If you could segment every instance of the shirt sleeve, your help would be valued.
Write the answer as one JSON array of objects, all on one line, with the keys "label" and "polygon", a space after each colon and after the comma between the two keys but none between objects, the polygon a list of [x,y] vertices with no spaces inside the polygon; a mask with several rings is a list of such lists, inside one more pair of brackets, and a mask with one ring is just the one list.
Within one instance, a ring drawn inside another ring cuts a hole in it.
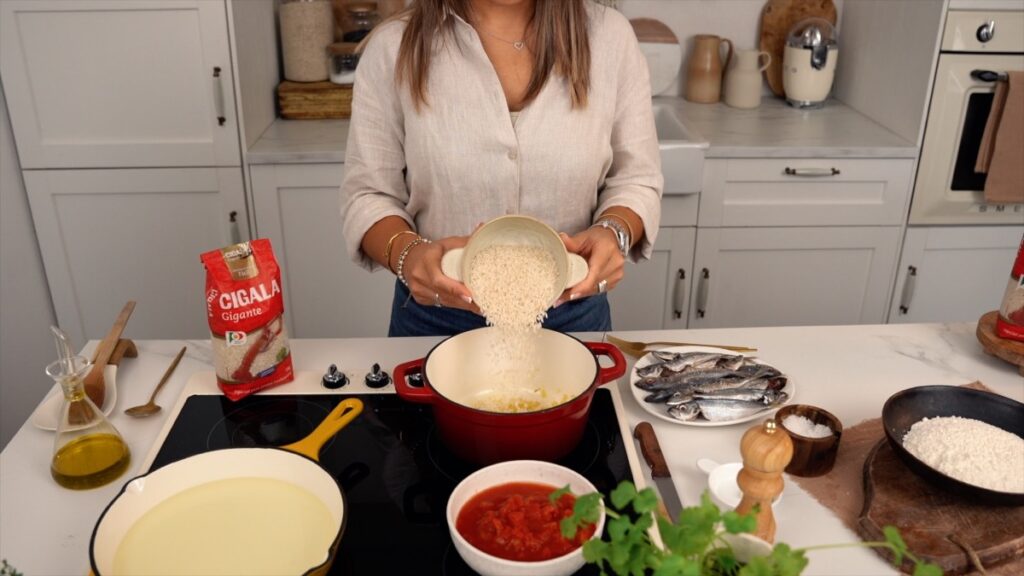
[{"label": "shirt sleeve", "polygon": [[649,73],[646,62],[630,25],[622,17],[620,25],[623,38],[622,57],[619,62],[617,94],[614,121],[611,136],[612,162],[605,179],[603,189],[599,191],[596,217],[612,206],[628,207],[639,216],[644,226],[643,239],[634,246],[630,257],[635,260],[650,258],[659,228],[663,182],[657,138],[653,114]]},{"label": "shirt sleeve", "polygon": [[396,21],[382,26],[368,43],[356,71],[350,126],[345,156],[345,174],[341,189],[341,215],[348,256],[354,261],[371,271],[382,267],[364,253],[361,248],[362,239],[371,226],[387,216],[400,216],[415,228],[412,218],[406,209],[409,196],[404,176],[406,162],[404,150],[404,116],[400,94],[395,79],[396,55],[401,32]]}]

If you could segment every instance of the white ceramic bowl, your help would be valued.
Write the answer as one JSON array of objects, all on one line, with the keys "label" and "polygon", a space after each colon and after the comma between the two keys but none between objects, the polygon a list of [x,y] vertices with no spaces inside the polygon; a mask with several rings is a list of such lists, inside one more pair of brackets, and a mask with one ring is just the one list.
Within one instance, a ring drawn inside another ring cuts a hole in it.
[{"label": "white ceramic bowl", "polygon": [[[484,224],[473,233],[464,249],[453,249],[446,252],[442,260],[442,271],[451,278],[468,283],[473,258],[481,251],[492,246],[535,246],[547,251],[555,261],[557,278],[555,283],[556,289],[548,296],[552,305],[565,288],[575,285],[586,277],[588,270],[587,262],[577,254],[568,253],[557,232],[546,224],[532,217],[520,215],[509,215],[496,218]],[[474,286],[468,286],[472,292]]]},{"label": "white ceramic bowl", "polygon": [[[472,498],[484,490],[509,482],[526,482],[552,485],[557,488],[567,485],[576,496],[596,492],[596,488],[583,476],[565,467],[543,461],[519,460],[491,465],[471,474],[456,487],[449,498],[446,513],[450,533],[456,549],[465,562],[474,570],[483,576],[568,576],[580,569],[585,563],[581,546],[566,555],[544,561],[532,562],[511,561],[491,555],[479,550],[466,541],[456,529],[456,519],[461,508]],[[603,505],[594,536],[599,538],[603,531],[605,515]]]}]

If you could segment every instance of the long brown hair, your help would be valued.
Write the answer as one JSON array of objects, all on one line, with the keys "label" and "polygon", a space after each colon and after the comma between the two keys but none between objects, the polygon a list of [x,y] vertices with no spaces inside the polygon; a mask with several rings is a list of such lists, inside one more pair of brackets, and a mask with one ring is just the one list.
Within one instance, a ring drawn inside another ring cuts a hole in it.
[{"label": "long brown hair", "polygon": [[[567,80],[573,108],[583,108],[587,105],[590,71],[590,53],[587,21],[586,0],[535,0],[532,30],[534,61],[533,71],[523,102],[530,102],[538,95],[553,71]],[[396,68],[396,82],[408,85],[416,108],[427,102],[426,88],[433,51],[437,43],[455,39],[453,18],[447,18],[446,14],[455,14],[467,21],[471,21],[471,0],[414,0],[413,4],[398,17],[408,20],[398,52]]]}]

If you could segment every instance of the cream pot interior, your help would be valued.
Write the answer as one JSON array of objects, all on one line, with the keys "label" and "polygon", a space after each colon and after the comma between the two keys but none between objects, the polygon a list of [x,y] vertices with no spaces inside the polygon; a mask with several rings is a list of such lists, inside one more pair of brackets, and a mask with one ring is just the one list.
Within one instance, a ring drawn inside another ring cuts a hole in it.
[{"label": "cream pot interior", "polygon": [[[190,488],[221,480],[256,478],[275,479],[290,483],[310,493],[325,505],[331,516],[333,533],[328,535],[322,557],[305,569],[313,569],[329,559],[330,545],[335,542],[343,527],[344,501],[340,488],[334,479],[316,463],[302,456],[280,449],[242,448],[212,451],[187,458],[130,481],[101,517],[94,533],[91,548],[93,566],[98,576],[113,574],[114,561],[119,546],[135,523],[156,506]],[[243,544],[237,550],[230,546],[230,538],[219,539],[217,553],[230,556],[237,573],[261,574],[259,554],[288,554],[285,549],[257,550]],[[261,524],[278,525],[288,520],[266,513],[260,519]],[[258,509],[261,502],[252,502],[253,507]],[[165,548],[173,543],[161,543]]]},{"label": "cream pot interior", "polygon": [[498,339],[502,336],[497,328],[482,328],[460,334],[446,340],[433,349],[427,358],[424,369],[427,381],[437,393],[459,404],[475,407],[492,395],[498,393],[507,393],[510,388],[521,391],[545,390],[549,398],[560,397],[567,401],[582,395],[597,378],[598,364],[594,355],[584,344],[572,337],[555,331],[542,329],[526,338],[525,362],[509,358],[519,355],[502,355],[498,351],[504,349]]}]

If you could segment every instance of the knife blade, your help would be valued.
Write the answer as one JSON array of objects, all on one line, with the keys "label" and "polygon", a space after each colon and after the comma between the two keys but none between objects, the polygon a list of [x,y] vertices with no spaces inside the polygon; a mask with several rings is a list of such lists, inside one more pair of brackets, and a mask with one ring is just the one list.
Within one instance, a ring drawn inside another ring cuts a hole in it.
[{"label": "knife blade", "polygon": [[136,305],[136,301],[128,301],[117,318],[114,324],[108,333],[98,346],[93,358],[93,367],[84,379],[84,387],[85,391],[94,404],[102,410],[105,394],[105,385],[103,377],[103,371],[118,343],[121,335]]},{"label": "knife blade", "polygon": [[672,523],[676,521],[682,508],[682,504],[680,500],[655,432],[651,424],[645,421],[638,423],[634,429],[634,436],[639,442],[641,453],[645,461],[651,469],[652,478],[661,497],[662,512]]}]

